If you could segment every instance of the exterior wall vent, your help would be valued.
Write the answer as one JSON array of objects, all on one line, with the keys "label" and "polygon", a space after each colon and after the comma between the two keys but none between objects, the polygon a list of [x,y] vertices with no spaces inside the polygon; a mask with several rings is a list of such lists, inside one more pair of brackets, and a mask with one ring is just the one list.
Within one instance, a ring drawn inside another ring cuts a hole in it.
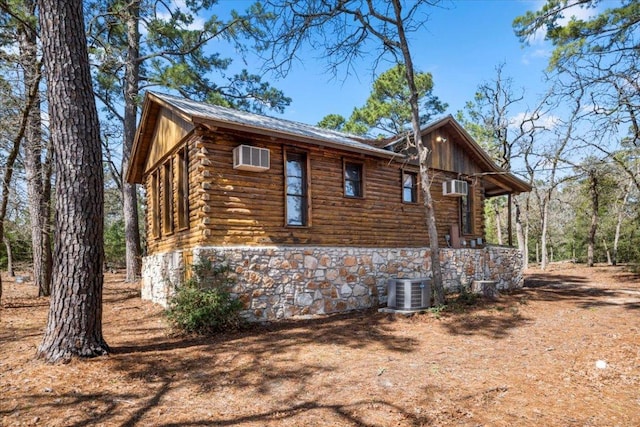
[{"label": "exterior wall vent", "polygon": [[452,196],[456,197],[460,196],[464,196],[468,194],[468,182],[461,180],[449,180],[443,182],[443,196]]},{"label": "exterior wall vent", "polygon": [[258,172],[265,171],[270,168],[270,153],[269,149],[262,148],[245,145],[240,145],[233,149],[233,168],[235,169]]},{"label": "exterior wall vent", "polygon": [[421,310],[430,307],[431,297],[431,279],[426,278],[410,279],[393,278],[388,280],[388,300],[387,304],[388,308],[396,310],[404,311]]}]

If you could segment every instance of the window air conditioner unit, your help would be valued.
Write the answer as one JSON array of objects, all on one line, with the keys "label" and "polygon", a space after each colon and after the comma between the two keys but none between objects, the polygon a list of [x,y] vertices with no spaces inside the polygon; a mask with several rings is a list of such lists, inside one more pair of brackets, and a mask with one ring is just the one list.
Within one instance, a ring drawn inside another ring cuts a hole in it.
[{"label": "window air conditioner unit", "polygon": [[393,278],[388,280],[388,298],[387,307],[396,310],[410,311],[413,310],[421,310],[430,307],[431,299],[431,279],[426,278],[414,279],[407,279]]},{"label": "window air conditioner unit", "polygon": [[233,168],[235,169],[258,172],[268,170],[270,167],[270,153],[269,149],[262,148],[245,145],[240,145],[233,149]]},{"label": "window air conditioner unit", "polygon": [[443,196],[464,196],[468,194],[468,184],[466,181],[458,180],[443,181]]}]

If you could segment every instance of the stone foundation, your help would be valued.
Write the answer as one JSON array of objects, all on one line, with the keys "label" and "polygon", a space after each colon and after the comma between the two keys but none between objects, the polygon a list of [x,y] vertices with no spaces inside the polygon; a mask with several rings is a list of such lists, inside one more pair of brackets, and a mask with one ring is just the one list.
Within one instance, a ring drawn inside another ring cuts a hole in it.
[{"label": "stone foundation", "polygon": [[[333,313],[366,308],[385,304],[387,280],[392,277],[408,278],[431,277],[430,249],[418,248],[284,247],[226,247],[200,247],[192,250],[192,260],[207,258],[214,262],[228,262],[236,280],[231,292],[244,303],[244,317],[251,321],[268,321],[297,316]],[[444,285],[447,291],[456,291],[463,287],[470,287],[474,280],[493,280],[499,290],[521,287],[523,283],[522,259],[518,249],[491,246],[481,249],[440,249]],[[142,276],[142,297],[166,306],[175,286],[183,280],[185,269],[182,251],[147,256],[143,259]]]}]

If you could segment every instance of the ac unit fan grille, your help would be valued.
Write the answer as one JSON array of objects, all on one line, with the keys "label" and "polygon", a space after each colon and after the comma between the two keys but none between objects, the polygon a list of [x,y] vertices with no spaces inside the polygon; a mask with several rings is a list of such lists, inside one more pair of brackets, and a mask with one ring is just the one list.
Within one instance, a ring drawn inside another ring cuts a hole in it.
[{"label": "ac unit fan grille", "polygon": [[233,165],[234,169],[258,172],[268,170],[270,167],[270,154],[269,149],[262,148],[245,145],[240,145],[233,149]]},{"label": "ac unit fan grille", "polygon": [[421,282],[411,282],[410,287],[410,291],[408,295],[405,291],[405,286],[400,286],[396,288],[396,302],[397,306],[404,307],[408,306],[412,308],[421,307],[422,303],[422,295]]},{"label": "ac unit fan grille", "polygon": [[468,184],[466,181],[458,180],[443,181],[443,195],[448,196],[463,196],[468,194]]},{"label": "ac unit fan grille", "polygon": [[431,283],[430,279],[390,279],[388,285],[388,307],[393,309],[406,310],[419,310],[430,306],[431,292]]}]

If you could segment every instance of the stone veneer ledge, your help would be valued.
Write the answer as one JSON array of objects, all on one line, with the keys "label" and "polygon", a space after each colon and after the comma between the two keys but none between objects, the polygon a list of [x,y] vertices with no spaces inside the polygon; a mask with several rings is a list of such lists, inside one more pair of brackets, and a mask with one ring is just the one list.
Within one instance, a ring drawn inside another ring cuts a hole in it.
[{"label": "stone veneer ledge", "polygon": [[[298,316],[334,313],[377,306],[386,303],[387,281],[391,278],[408,278],[431,277],[429,248],[382,248],[274,246],[269,247],[221,246],[217,247],[197,247],[192,250],[192,260],[207,258],[214,262],[228,262],[236,283],[230,291],[244,304],[243,316],[250,321],[269,321]],[[441,260],[444,286],[447,291],[456,291],[476,280],[493,280],[501,291],[523,286],[522,257],[516,248],[488,246],[476,249],[441,249]],[[185,268],[182,250],[147,256],[143,259],[142,276],[142,297],[165,306],[177,285],[183,281]]]}]

